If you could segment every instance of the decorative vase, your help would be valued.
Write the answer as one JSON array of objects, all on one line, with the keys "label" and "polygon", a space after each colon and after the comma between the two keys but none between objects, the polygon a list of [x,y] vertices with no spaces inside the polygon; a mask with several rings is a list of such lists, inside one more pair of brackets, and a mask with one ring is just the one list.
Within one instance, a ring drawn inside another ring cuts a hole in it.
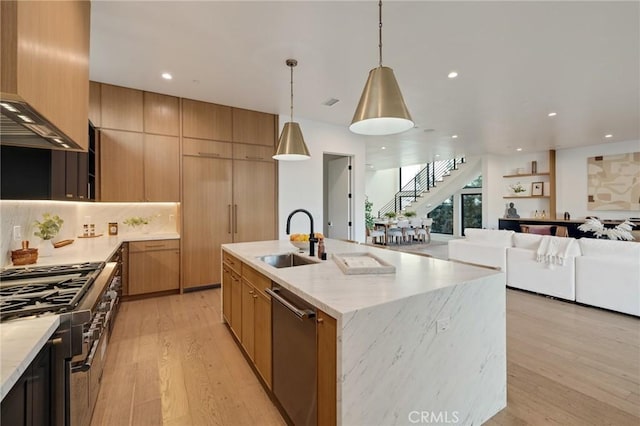
[{"label": "decorative vase", "polygon": [[53,248],[52,240],[41,240],[38,249],[38,255],[41,257],[45,257],[52,256],[54,251],[54,246]]}]

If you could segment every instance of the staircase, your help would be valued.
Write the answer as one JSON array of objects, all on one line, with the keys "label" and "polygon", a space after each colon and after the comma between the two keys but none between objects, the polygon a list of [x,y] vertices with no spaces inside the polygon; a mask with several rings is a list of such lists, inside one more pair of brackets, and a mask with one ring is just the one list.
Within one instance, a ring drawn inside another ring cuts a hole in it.
[{"label": "staircase", "polygon": [[477,157],[468,160],[463,157],[449,160],[430,163],[423,169],[395,195],[393,199],[382,207],[378,212],[378,217],[382,217],[388,212],[399,213],[408,210],[416,211],[418,217],[426,216],[429,212],[437,207],[454,193],[465,186],[481,173],[481,158]]}]

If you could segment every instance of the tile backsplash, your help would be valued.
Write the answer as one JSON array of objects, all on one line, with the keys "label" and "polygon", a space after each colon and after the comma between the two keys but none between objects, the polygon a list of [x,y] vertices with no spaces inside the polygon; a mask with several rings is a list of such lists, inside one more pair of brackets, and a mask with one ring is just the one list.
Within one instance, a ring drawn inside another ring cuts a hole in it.
[{"label": "tile backsplash", "polygon": [[39,238],[34,236],[35,229],[34,222],[41,219],[44,212],[59,216],[65,221],[59,234],[54,240],[74,239],[83,233],[83,225],[87,219],[95,225],[96,233],[107,234],[107,227],[109,222],[118,222],[119,228],[119,233],[133,232],[123,221],[131,216],[139,216],[149,218],[150,222],[147,228],[150,233],[179,232],[179,203],[166,203],[82,202],[54,201],[43,200],[0,200],[0,266],[10,264],[10,251],[22,246],[20,241],[14,241],[13,234],[14,226],[21,226],[22,240],[29,240],[30,247],[37,247],[40,242]]}]

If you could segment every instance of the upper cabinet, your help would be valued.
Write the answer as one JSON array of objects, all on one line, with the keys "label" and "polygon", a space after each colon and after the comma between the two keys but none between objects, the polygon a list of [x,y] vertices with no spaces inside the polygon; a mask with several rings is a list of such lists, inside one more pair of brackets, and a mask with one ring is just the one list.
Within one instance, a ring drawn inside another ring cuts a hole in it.
[{"label": "upper cabinet", "polygon": [[1,26],[1,78],[0,89],[4,98],[24,101],[86,151],[88,147],[87,122],[89,103],[89,55],[90,1],[68,1],[60,2],[38,1],[9,1],[3,0],[0,4]]},{"label": "upper cabinet", "polygon": [[101,128],[122,130],[138,132],[143,132],[143,91],[105,84],[101,84]]},{"label": "upper cabinet", "polygon": [[232,118],[231,107],[191,100],[183,99],[183,136],[189,138],[194,138],[224,141],[232,141]]},{"label": "upper cabinet", "polygon": [[147,133],[174,136],[179,136],[179,124],[180,120],[179,105],[179,98],[150,92],[144,92],[144,132]]},{"label": "upper cabinet", "polygon": [[101,120],[101,84],[96,82],[90,81],[89,86],[89,119],[95,128],[102,127]]},{"label": "upper cabinet", "polygon": [[263,145],[273,147],[275,138],[276,116],[270,114],[242,109],[237,108],[233,108],[233,142]]}]

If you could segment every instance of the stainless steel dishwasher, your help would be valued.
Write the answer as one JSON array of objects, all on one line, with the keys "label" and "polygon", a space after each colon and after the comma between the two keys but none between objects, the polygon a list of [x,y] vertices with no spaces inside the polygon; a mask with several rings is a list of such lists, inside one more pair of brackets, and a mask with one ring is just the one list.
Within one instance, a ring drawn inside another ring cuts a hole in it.
[{"label": "stainless steel dishwasher", "polygon": [[273,284],[271,289],[265,289],[272,296],[272,329],[273,371],[272,384],[273,392],[282,407],[286,412],[292,423],[297,426],[317,424],[317,376],[316,323],[316,312],[314,307],[289,291]]}]

